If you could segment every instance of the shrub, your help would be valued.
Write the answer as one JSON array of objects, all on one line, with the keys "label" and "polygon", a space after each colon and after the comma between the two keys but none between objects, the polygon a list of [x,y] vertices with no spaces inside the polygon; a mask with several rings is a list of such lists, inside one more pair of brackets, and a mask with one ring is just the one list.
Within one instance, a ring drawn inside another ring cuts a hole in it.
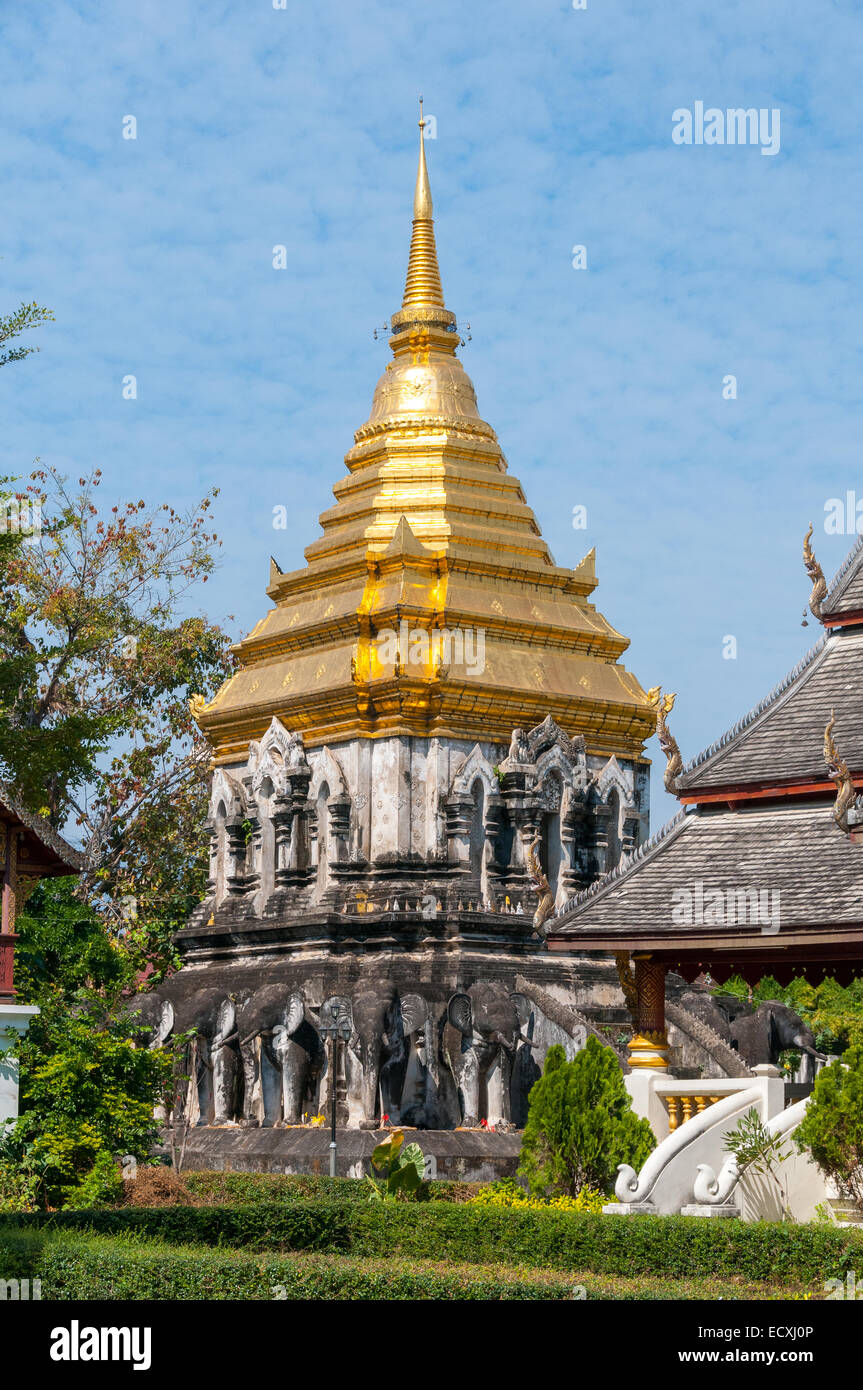
[{"label": "shrub", "polygon": [[620,1164],[629,1164],[638,1171],[656,1143],[648,1122],[634,1115],[616,1054],[593,1036],[570,1063],[560,1045],[549,1048],[543,1074],[529,1094],[529,1108],[520,1157],[519,1173],[527,1179],[532,1194],[545,1195],[555,1189],[574,1197],[585,1187],[610,1192]]},{"label": "shrub", "polygon": [[74,1232],[55,1232],[35,1241],[29,1231],[0,1232],[0,1276],[40,1278],[43,1298],[58,1300],[322,1300],[454,1300],[521,1300],[572,1299],[573,1281],[562,1274],[470,1266],[445,1268],[389,1259],[370,1260],[328,1256],[251,1255],[247,1252],[194,1246],[174,1246],[140,1241],[132,1243]]},{"label": "shrub", "polygon": [[0,1219],[0,1248],[12,1226],[46,1236],[52,1231],[84,1231],[122,1237],[124,1245],[155,1238],[176,1247],[190,1243],[259,1251],[297,1251],[385,1260],[425,1260],[519,1266],[628,1276],[659,1275],[680,1279],[715,1275],[775,1283],[844,1278],[848,1271],[863,1268],[863,1234],[852,1229],[770,1222],[747,1223],[691,1217],[601,1216],[556,1210],[483,1207],[473,1203],[372,1203],[365,1201],[299,1201],[228,1207],[121,1208],[86,1212],[38,1213]]},{"label": "shrub", "polygon": [[71,1210],[85,1210],[119,1201],[122,1197],[124,1184],[120,1166],[110,1153],[103,1150],[98,1153],[90,1171],[66,1194],[65,1206]]},{"label": "shrub", "polygon": [[794,1136],[798,1149],[808,1148],[819,1167],[827,1177],[835,1181],[842,1194],[863,1205],[863,1045],[849,1048],[843,1061],[835,1061],[818,1073],[812,1096],[803,1119]]},{"label": "shrub", "polygon": [[124,1182],[121,1197],[123,1204],[143,1208],[182,1205],[191,1205],[193,1198],[186,1181],[171,1168],[163,1164],[139,1166],[135,1177]]},{"label": "shrub", "polygon": [[575,1197],[562,1194],[548,1198],[531,1197],[514,1179],[504,1179],[484,1186],[476,1196],[470,1199],[473,1204],[485,1207],[500,1207],[537,1210],[550,1210],[601,1213],[608,1198],[599,1190],[583,1186]]}]

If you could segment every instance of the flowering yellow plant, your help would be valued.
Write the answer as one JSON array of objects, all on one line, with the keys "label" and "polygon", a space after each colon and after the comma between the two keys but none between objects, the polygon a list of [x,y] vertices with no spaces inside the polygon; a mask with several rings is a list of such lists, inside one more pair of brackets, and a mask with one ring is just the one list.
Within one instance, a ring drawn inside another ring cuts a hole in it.
[{"label": "flowering yellow plant", "polygon": [[608,1198],[595,1188],[583,1187],[576,1196],[560,1195],[549,1198],[532,1197],[511,1178],[486,1185],[475,1197],[470,1199],[470,1203],[486,1207],[502,1207],[521,1210],[549,1210],[600,1214]]}]

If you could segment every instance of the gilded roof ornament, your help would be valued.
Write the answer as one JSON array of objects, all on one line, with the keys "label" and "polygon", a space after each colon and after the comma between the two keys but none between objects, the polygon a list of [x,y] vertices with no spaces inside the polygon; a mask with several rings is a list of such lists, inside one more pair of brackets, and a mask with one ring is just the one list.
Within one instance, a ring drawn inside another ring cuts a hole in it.
[{"label": "gilded roof ornament", "polygon": [[661,687],[653,687],[648,692],[648,703],[654,706],[656,711],[656,730],[661,748],[667,759],[667,763],[664,775],[664,784],[667,791],[674,793],[676,789],[677,779],[682,769],[682,759],[678,744],[668,728],[666,718],[673,708],[676,697],[675,693],[662,694]]},{"label": "gilded roof ornament", "polygon": [[547,933],[543,929],[544,924],[554,911],[554,899],[549,882],[542,869],[539,858],[540,837],[538,833],[526,847],[526,859],[532,888],[539,900],[533,919],[534,930],[544,939]]},{"label": "gilded roof ornament", "polygon": [[833,738],[833,731],[835,724],[835,711],[831,709],[831,715],[824,732],[824,757],[829,777],[837,784],[837,795],[833,810],[833,817],[836,824],[845,834],[850,834],[849,813],[855,804],[856,795],[851,774],[847,765],[840,755]]},{"label": "gilded roof ornament", "polygon": [[413,226],[405,288],[402,303],[402,310],[418,307],[445,308],[438,264],[433,224],[433,206],[426,162],[424,131],[426,123],[422,110],[422,97],[420,97],[420,118],[418,123],[420,131],[419,158],[413,208]]},{"label": "gilded roof ornament", "polygon": [[803,557],[806,570],[813,583],[813,587],[809,599],[809,610],[818,621],[822,621],[822,605],[827,593],[827,585],[823,571],[812,550],[810,543],[814,528],[811,522],[808,531],[804,540]]}]

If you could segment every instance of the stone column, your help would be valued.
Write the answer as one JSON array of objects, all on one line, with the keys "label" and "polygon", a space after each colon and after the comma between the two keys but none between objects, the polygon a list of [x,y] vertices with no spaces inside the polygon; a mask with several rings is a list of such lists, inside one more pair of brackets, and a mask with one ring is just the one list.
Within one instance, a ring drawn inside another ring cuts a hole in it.
[{"label": "stone column", "polygon": [[666,967],[645,954],[633,955],[636,996],[636,1031],[628,1046],[631,1068],[668,1072],[668,1042],[665,1021],[665,985]]}]

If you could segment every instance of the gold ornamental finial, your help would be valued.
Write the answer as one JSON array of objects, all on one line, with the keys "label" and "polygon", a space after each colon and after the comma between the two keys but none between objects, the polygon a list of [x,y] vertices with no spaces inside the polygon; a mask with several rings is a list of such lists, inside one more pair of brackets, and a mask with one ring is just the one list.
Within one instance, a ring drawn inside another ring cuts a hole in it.
[{"label": "gold ornamental finial", "polygon": [[827,592],[827,585],[823,571],[814,554],[810,543],[814,528],[811,522],[804,540],[803,556],[804,564],[809,577],[813,582],[813,586],[809,600],[809,608],[813,616],[818,620],[822,621],[822,604]]},{"label": "gold ornamental finial", "polygon": [[847,764],[841,756],[833,738],[833,731],[835,724],[835,711],[831,708],[831,716],[824,731],[824,758],[829,777],[837,784],[837,796],[833,811],[833,817],[836,824],[845,834],[850,833],[849,812],[854,805],[856,795],[851,774]]},{"label": "gold ornamental finial", "polygon": [[421,95],[419,123],[420,133],[419,160],[413,210],[413,227],[402,309],[424,306],[445,307],[438,266],[433,226],[433,207],[425,156],[424,130],[427,123],[423,114]]},{"label": "gold ornamental finial", "polygon": [[682,770],[683,764],[678,744],[668,728],[665,717],[672,711],[676,697],[675,693],[669,692],[663,695],[661,687],[657,686],[650,689],[647,696],[648,703],[656,708],[656,730],[661,748],[667,759],[667,763],[664,775],[664,784],[667,791],[676,793],[678,776]]}]

